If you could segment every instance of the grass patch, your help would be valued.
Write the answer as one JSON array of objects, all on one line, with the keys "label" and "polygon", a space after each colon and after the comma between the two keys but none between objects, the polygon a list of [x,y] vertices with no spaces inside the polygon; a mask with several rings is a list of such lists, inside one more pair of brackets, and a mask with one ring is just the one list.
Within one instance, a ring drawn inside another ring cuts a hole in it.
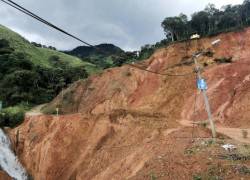
[{"label": "grass patch", "polygon": [[250,168],[244,165],[242,166],[241,166],[238,168],[237,169],[240,174],[245,175],[250,175]]},{"label": "grass patch", "polygon": [[241,145],[239,146],[238,146],[236,150],[230,153],[224,154],[222,154],[218,156],[219,158],[220,159],[232,161],[242,161],[240,162],[249,161],[250,159],[250,145]]},{"label": "grass patch", "polygon": [[217,145],[217,143],[216,143],[211,139],[204,141],[198,143],[200,144],[197,144],[189,148],[187,148],[184,150],[184,154],[187,155],[193,155],[204,150],[209,147],[211,147],[215,145]]},{"label": "grass patch", "polygon": [[46,108],[42,109],[42,113],[49,115],[56,115],[57,113],[56,108],[54,107],[47,106],[49,107],[44,107]]},{"label": "grass patch", "polygon": [[226,173],[226,169],[225,168],[224,169],[222,165],[218,164],[216,165],[212,165],[208,167],[207,171],[200,173],[196,174],[193,176],[193,180],[223,180],[223,176],[224,177]]},{"label": "grass patch", "polygon": [[157,177],[155,173],[154,172],[150,172],[149,176],[150,178],[150,180],[157,180]]},{"label": "grass patch", "polygon": [[17,126],[21,124],[23,122],[25,114],[28,110],[32,107],[24,104],[20,104],[20,105],[13,106],[5,108],[0,111],[0,125],[1,127],[6,126],[12,127],[12,128]]}]

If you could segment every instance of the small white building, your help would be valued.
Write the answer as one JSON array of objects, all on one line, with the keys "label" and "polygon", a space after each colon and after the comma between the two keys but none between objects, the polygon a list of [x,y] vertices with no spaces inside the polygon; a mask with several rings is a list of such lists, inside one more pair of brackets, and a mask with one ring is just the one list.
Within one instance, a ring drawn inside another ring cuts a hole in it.
[{"label": "small white building", "polygon": [[189,38],[192,39],[199,39],[200,37],[200,35],[198,34],[194,34]]}]

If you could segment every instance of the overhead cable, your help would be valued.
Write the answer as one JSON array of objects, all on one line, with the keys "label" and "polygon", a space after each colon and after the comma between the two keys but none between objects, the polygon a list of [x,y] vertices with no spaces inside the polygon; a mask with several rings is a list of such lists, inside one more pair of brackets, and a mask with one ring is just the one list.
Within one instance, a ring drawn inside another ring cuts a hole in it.
[{"label": "overhead cable", "polygon": [[[37,15],[11,0],[0,0],[1,1],[10,6],[33,18],[41,22],[46,25],[59,31],[77,40],[86,45],[94,48],[100,52],[107,54],[106,53],[106,52],[87,42],[79,38],[74,35],[73,35],[62,29],[49,22]],[[160,75],[165,76],[186,76],[192,74],[194,73],[179,74],[161,73],[156,72],[146,69],[142,68],[132,64],[126,64],[134,68],[151,73]],[[113,57],[117,57],[119,58],[121,57],[116,55]]]}]

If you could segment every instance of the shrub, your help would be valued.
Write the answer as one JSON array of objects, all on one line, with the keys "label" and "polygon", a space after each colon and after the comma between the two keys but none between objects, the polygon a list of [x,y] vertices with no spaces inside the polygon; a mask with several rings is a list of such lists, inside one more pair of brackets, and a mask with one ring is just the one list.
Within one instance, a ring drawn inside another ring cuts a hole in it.
[{"label": "shrub", "polygon": [[202,177],[198,175],[194,175],[193,178],[193,180],[202,180]]},{"label": "shrub", "polygon": [[25,113],[25,112],[30,108],[26,106],[21,104],[21,105],[5,108],[0,111],[0,126],[6,126],[14,128],[15,127],[19,125],[23,122]]},{"label": "shrub", "polygon": [[150,180],[157,180],[157,177],[154,172],[151,172],[149,176],[150,176]]}]

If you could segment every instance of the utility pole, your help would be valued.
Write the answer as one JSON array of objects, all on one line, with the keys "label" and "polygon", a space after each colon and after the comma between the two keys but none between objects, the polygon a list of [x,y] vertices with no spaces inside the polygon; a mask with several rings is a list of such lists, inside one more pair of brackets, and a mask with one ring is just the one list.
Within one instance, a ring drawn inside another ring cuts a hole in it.
[{"label": "utility pole", "polygon": [[[216,136],[216,132],[215,125],[213,121],[211,110],[208,98],[206,92],[206,88],[202,88],[201,90],[204,98],[205,106],[208,116],[208,117],[210,124],[212,132],[212,136],[215,140]],[[197,76],[198,81],[201,80],[202,80],[201,71],[201,69],[198,62],[197,58],[201,55],[203,54],[201,53],[198,54],[193,56],[194,62],[196,67],[195,68]]]}]

